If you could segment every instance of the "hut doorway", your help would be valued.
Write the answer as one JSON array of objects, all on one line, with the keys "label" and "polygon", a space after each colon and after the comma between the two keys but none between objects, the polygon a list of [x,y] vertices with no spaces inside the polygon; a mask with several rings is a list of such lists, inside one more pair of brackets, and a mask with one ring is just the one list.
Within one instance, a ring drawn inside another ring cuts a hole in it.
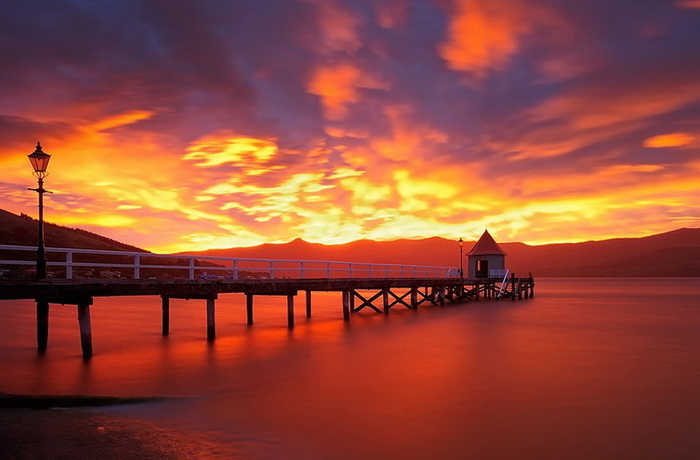
[{"label": "hut doorway", "polygon": [[476,263],[476,277],[479,278],[487,278],[488,276],[488,260],[477,260]]}]

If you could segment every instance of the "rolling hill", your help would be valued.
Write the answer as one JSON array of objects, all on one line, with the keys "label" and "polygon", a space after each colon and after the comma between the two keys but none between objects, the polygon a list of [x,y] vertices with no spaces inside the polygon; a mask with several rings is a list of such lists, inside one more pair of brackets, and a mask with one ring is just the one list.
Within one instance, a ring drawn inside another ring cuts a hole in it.
[{"label": "rolling hill", "polygon": [[[136,252],[149,252],[142,249],[90,232],[76,228],[65,227],[45,222],[45,243],[47,247],[54,247],[110,250]],[[38,237],[38,221],[26,215],[17,215],[4,210],[0,209],[0,244],[36,246]]]}]

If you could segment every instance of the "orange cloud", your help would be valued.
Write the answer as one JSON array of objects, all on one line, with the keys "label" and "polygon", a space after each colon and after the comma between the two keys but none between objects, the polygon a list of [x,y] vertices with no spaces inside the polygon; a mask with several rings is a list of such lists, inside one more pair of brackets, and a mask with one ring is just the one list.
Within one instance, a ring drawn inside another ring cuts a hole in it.
[{"label": "orange cloud", "polygon": [[395,2],[393,3],[379,3],[377,6],[376,19],[378,24],[382,27],[390,29],[396,28],[405,25],[409,7],[405,2]]},{"label": "orange cloud", "polygon": [[687,104],[700,99],[700,85],[696,80],[688,79],[671,85],[661,82],[650,91],[646,80],[637,79],[629,82],[627,87],[623,88],[600,85],[584,87],[554,97],[541,104],[530,112],[534,120],[539,121],[564,119],[571,128],[582,130],[605,127],[617,123],[624,123],[674,111]]},{"label": "orange cloud", "polygon": [[679,0],[675,2],[675,3],[678,7],[692,9],[700,9],[700,0]]},{"label": "orange cloud", "polygon": [[360,19],[355,15],[343,7],[340,3],[335,0],[303,0],[309,3],[314,4],[319,10],[320,27],[322,35],[321,42],[326,51],[331,52],[342,51],[348,53],[354,53],[361,45],[361,40],[358,34],[357,29],[360,24]]},{"label": "orange cloud", "polygon": [[682,133],[673,133],[655,136],[645,139],[643,145],[650,148],[678,147],[687,145],[691,143],[695,140],[695,136],[686,133]]},{"label": "orange cloud", "polygon": [[358,88],[381,88],[382,86],[377,79],[365,73],[358,67],[349,63],[343,63],[319,67],[308,85],[308,92],[320,96],[324,109],[325,117],[330,120],[341,120],[347,115],[347,106],[359,100]]},{"label": "orange cloud", "polygon": [[[452,0],[453,9],[447,31],[447,39],[438,48],[439,55],[447,62],[449,69],[470,73],[480,80],[492,73],[503,70],[508,64],[513,56],[522,50],[524,38],[533,35],[537,31],[545,31],[537,38],[559,43],[571,42],[571,29],[574,27],[553,10],[539,3],[526,0]],[[540,62],[540,69],[558,78],[575,74],[590,65],[569,56],[550,56]]]},{"label": "orange cloud", "polygon": [[267,163],[277,155],[278,148],[274,140],[260,139],[235,135],[227,130],[208,135],[200,139],[187,148],[187,152],[182,159],[199,161],[194,164],[199,167],[209,167],[218,166],[229,163],[236,166],[249,168],[250,175],[258,175],[271,169],[254,166]]},{"label": "orange cloud", "polygon": [[91,128],[97,131],[101,131],[110,129],[135,123],[142,120],[145,120],[153,116],[154,112],[148,111],[139,110],[135,111],[132,111],[105,118],[96,122],[97,123],[92,124]]},{"label": "orange cloud", "polygon": [[644,165],[616,165],[605,167],[599,168],[599,174],[606,175],[616,175],[632,173],[645,173],[656,172],[664,169],[664,167],[660,165],[651,165],[648,164]]},{"label": "orange cloud", "polygon": [[522,20],[521,2],[509,0],[454,0],[456,11],[450,22],[447,41],[440,46],[439,53],[452,69],[470,72],[481,78],[491,71],[502,69],[512,54],[519,50],[519,38],[531,28],[528,22]]},{"label": "orange cloud", "polygon": [[85,214],[60,214],[53,217],[52,221],[58,224],[71,226],[92,225],[102,227],[128,227],[132,226],[136,223],[136,219],[128,216],[111,214],[99,214],[87,213]]}]

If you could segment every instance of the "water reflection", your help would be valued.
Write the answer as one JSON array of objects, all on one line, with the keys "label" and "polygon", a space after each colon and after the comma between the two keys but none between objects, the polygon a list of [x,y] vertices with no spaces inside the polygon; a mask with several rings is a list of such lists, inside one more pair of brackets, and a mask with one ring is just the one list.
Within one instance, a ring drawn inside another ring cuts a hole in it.
[{"label": "water reflection", "polygon": [[95,358],[87,365],[81,359],[74,309],[52,309],[49,352],[39,360],[33,347],[33,306],[12,301],[4,306],[10,326],[1,340],[2,352],[2,391],[20,393],[120,395],[185,395],[193,398],[171,403],[109,409],[153,420],[240,448],[251,458],[678,458],[690,458],[699,453],[700,401],[697,396],[700,315],[695,304],[700,288],[699,280],[541,280],[536,298],[521,302],[485,302],[422,308],[417,312],[398,307],[387,316],[364,311],[343,323],[339,293],[315,294],[313,318],[306,320],[302,307],[297,309],[296,328],[286,328],[286,305],[283,298],[256,297],[255,326],[246,327],[243,296],[225,295],[217,303],[217,340],[207,343],[204,302],[171,301],[171,336],[160,337],[160,302],[150,298],[99,299],[93,309]]}]

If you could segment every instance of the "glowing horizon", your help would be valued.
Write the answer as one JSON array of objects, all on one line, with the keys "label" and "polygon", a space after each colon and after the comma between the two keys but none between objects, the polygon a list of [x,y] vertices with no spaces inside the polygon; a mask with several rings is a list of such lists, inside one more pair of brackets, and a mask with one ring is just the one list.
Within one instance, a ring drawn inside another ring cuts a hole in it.
[{"label": "glowing horizon", "polygon": [[700,227],[700,85],[695,45],[700,37],[700,8],[696,1],[634,3],[612,10],[605,1],[558,0],[544,4],[523,0],[374,1],[282,0],[160,5],[127,1],[89,6],[75,1],[64,7],[46,0],[17,5],[0,20],[8,52],[0,54],[0,171],[1,209],[36,216],[36,194],[25,189],[35,185],[27,157],[38,139],[52,158],[46,183],[46,221],[78,227],[157,252],[175,252],[287,242],[297,238],[323,244],[437,237],[476,240],[486,227],[496,240],[543,244],[644,236],[685,227]]}]

